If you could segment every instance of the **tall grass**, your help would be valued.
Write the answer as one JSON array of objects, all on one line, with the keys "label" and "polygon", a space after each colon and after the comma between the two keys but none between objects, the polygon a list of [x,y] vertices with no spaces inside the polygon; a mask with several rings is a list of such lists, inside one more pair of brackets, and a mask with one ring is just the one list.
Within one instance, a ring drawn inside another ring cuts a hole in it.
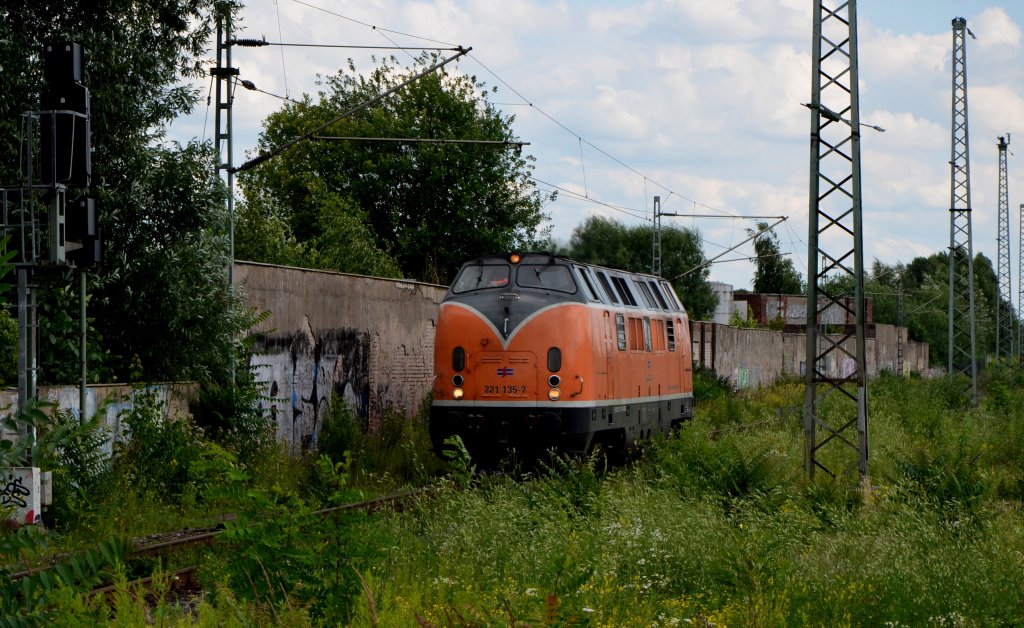
[{"label": "tall grass", "polygon": [[[465,463],[437,472],[441,461],[426,459],[424,422],[391,422],[375,437],[348,428],[340,415],[322,440],[326,456],[293,472],[316,487],[233,475],[246,486],[254,507],[213,550],[205,570],[213,590],[197,620],[236,618],[240,623],[279,622],[300,625],[411,626],[518,626],[1015,625],[1024,623],[1024,516],[1021,510],[1024,481],[1024,387],[1012,375],[986,381],[986,400],[977,408],[965,407],[946,382],[884,376],[869,386],[871,492],[863,493],[855,476],[808,482],[803,469],[802,386],[793,382],[741,395],[708,378],[694,419],[673,436],[652,442],[631,465],[606,470],[597,456],[580,460],[556,457],[533,469],[472,475]],[[399,485],[428,480],[433,491],[400,513],[348,516],[322,523],[311,512],[317,503],[342,500],[364,480],[386,478]],[[134,609],[129,606],[102,611],[130,618]],[[258,515],[267,508],[275,514],[271,526]]]},{"label": "tall grass", "polygon": [[853,480],[807,482],[802,471],[801,386],[790,384],[740,397],[716,395],[698,406],[698,417],[673,438],[654,444],[637,464],[602,474],[587,460],[564,464],[550,474],[521,481],[489,476],[468,492],[449,486],[414,512],[374,520],[374,531],[386,537],[383,558],[361,575],[369,586],[355,617],[365,625],[507,625],[519,622],[540,625],[664,626],[679,625],[1011,625],[1024,621],[1024,534],[1019,500],[1008,501],[1021,487],[1021,447],[1016,384],[1004,391],[1014,402],[965,410],[953,403],[944,382],[890,378],[874,382],[869,393],[874,491],[866,500]]}]

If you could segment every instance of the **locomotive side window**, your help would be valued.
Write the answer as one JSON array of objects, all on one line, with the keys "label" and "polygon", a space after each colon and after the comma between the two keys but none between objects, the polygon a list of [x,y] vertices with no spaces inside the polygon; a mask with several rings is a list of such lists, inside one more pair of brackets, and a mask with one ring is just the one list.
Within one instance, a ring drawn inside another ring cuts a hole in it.
[{"label": "locomotive side window", "polygon": [[614,304],[618,304],[619,302],[604,272],[598,271],[597,274],[599,280],[606,293],[610,298],[611,302]]},{"label": "locomotive side window", "polygon": [[655,305],[654,300],[647,286],[642,282],[634,279],[634,285],[636,285],[646,306],[650,309],[656,309],[657,306]]},{"label": "locomotive side window", "polygon": [[561,367],[562,357],[561,350],[557,347],[552,347],[548,349],[547,360],[547,367],[550,372],[558,372]]},{"label": "locomotive side window", "polygon": [[674,321],[670,319],[666,321],[667,334],[668,344],[668,351],[675,351],[675,336]]},{"label": "locomotive side window", "polygon": [[523,264],[518,267],[516,278],[516,282],[518,286],[526,288],[537,288],[573,294],[577,291],[576,284],[568,267],[554,264]]},{"label": "locomotive side window", "polygon": [[623,278],[613,275],[612,280],[616,288],[617,288],[622,299],[623,304],[633,306],[637,306],[637,302],[628,285]]},{"label": "locomotive side window", "polygon": [[464,267],[453,284],[451,289],[453,293],[461,293],[490,288],[503,287],[508,285],[510,276],[510,267],[506,264],[471,264]]},{"label": "locomotive side window", "polygon": [[663,289],[669,300],[670,305],[677,311],[685,311],[670,285],[667,281],[662,281],[661,284]]},{"label": "locomotive side window", "polygon": [[455,372],[461,372],[465,367],[465,350],[461,347],[455,347],[452,354],[452,367]]},{"label": "locomotive side window", "polygon": [[668,311],[669,307],[666,300],[656,282],[652,280],[648,282],[653,293],[661,307],[661,309]]},{"label": "locomotive side window", "polygon": [[620,350],[625,350],[627,346],[627,337],[624,316],[621,314],[616,314],[616,329],[618,348]]},{"label": "locomotive side window", "polygon": [[651,320],[647,317],[643,317],[643,331],[644,343],[645,351],[650,352],[652,351],[651,326]]},{"label": "locomotive side window", "polygon": [[590,275],[589,269],[581,266],[575,266],[578,272],[583,281],[583,286],[589,300],[598,302],[602,301]]}]

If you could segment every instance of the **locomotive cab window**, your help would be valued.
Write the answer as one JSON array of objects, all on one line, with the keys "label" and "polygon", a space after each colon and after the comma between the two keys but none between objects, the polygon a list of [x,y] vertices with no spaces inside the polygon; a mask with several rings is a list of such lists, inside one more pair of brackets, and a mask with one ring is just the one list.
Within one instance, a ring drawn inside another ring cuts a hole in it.
[{"label": "locomotive cab window", "polygon": [[557,291],[571,294],[577,291],[576,284],[568,267],[554,264],[521,264],[518,268],[516,275],[516,282],[519,287],[528,288],[534,288]]},{"label": "locomotive cab window", "polygon": [[619,302],[614,291],[611,286],[607,277],[604,272],[598,271],[597,274],[599,280],[606,293],[610,299],[611,303],[618,304]]},{"label": "locomotive cab window", "polygon": [[674,321],[670,319],[666,321],[666,325],[668,348],[669,351],[675,351],[675,336]]},{"label": "locomotive cab window", "polygon": [[675,293],[670,284],[666,281],[662,281],[661,285],[669,301],[669,305],[676,311],[685,311],[682,305],[679,301]]},{"label": "locomotive cab window", "polygon": [[616,320],[616,325],[617,345],[619,350],[625,350],[627,347],[627,336],[624,316],[621,314],[616,314],[615,318]]},{"label": "locomotive cab window", "polygon": [[653,298],[646,284],[641,281],[634,279],[634,285],[636,285],[639,290],[641,297],[645,304],[650,309],[657,309]]},{"label": "locomotive cab window", "polygon": [[611,278],[621,297],[623,304],[636,307],[637,306],[637,302],[625,280],[618,276],[613,275]]},{"label": "locomotive cab window", "polygon": [[453,293],[462,293],[486,289],[507,287],[510,279],[510,267],[506,264],[471,264],[465,266],[459,274],[451,288]]},{"label": "locomotive cab window", "polygon": [[599,293],[596,289],[592,278],[589,269],[581,266],[576,266],[576,269],[579,275],[582,279],[582,285],[589,301],[601,302],[602,300]]},{"label": "locomotive cab window", "polygon": [[668,311],[669,307],[666,300],[656,282],[652,280],[649,283],[651,289],[662,310]]}]

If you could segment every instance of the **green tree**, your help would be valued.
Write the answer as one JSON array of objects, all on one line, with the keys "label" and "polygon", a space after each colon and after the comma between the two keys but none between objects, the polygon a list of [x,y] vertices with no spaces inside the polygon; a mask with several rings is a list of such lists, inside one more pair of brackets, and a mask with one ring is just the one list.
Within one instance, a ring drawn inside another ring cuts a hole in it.
[{"label": "green tree", "polygon": [[[568,247],[560,253],[585,262],[637,272],[651,272],[653,227],[644,225],[626,226],[614,220],[592,215],[574,230]],[[662,275],[671,282],[691,318],[702,320],[710,318],[717,304],[717,298],[707,281],[709,271],[702,248],[699,233],[693,230],[670,226],[662,229]]]},{"label": "green tree", "polygon": [[[0,90],[0,132],[0,182],[13,187],[22,184],[19,114],[36,108],[42,88],[42,42],[75,40],[86,48],[85,84],[90,89],[93,179],[90,195],[96,196],[104,232],[104,264],[90,273],[90,313],[98,333],[89,340],[95,344],[101,337],[113,377],[127,378],[130,360],[136,355],[148,380],[227,376],[232,352],[250,319],[239,298],[225,282],[228,263],[224,203],[226,191],[214,175],[214,157],[211,145],[164,143],[168,124],[176,117],[192,110],[200,95],[184,81],[206,74],[204,53],[219,11],[237,11],[235,2],[216,0],[112,0],[91,4],[54,0],[45,3],[17,2],[0,6],[0,65],[5,73]],[[54,305],[54,321],[64,320],[66,329],[52,329],[54,343],[45,337],[40,351],[66,355],[66,335],[77,334],[77,289]],[[57,294],[68,285],[56,277],[42,287]],[[53,372],[42,379],[61,377]],[[68,316],[55,315],[60,307]]]},{"label": "green tree", "polygon": [[747,229],[748,234],[752,236],[759,233],[753,242],[756,255],[754,276],[752,284],[754,292],[774,294],[802,294],[804,290],[804,285],[801,274],[797,271],[792,260],[784,255],[781,251],[777,234],[764,222],[758,222],[755,229]]},{"label": "green tree", "polygon": [[[520,155],[512,129],[513,117],[504,116],[489,102],[487,90],[474,78],[440,69],[319,131],[318,136],[507,142],[507,145],[400,141],[341,140],[302,141],[239,175],[244,201],[239,211],[239,249],[256,257],[275,251],[298,255],[306,264],[346,271],[394,274],[395,267],[403,276],[445,283],[466,259],[483,254],[530,247],[535,242],[544,217],[540,208],[545,199],[530,181],[531,158]],[[273,150],[370,101],[415,75],[413,69],[400,69],[393,57],[364,77],[353,66],[325,80],[316,100],[307,95],[299,103],[288,103],[265,121],[259,144],[260,151]],[[330,232],[340,229],[352,249],[344,252]],[[257,229],[260,223],[274,226],[270,232]],[[426,55],[418,60],[425,65],[436,59]]]},{"label": "green tree", "polygon": [[[943,365],[947,363],[949,346],[948,319],[948,255],[944,252],[925,257],[917,257],[907,264],[884,265],[876,260],[872,267],[872,275],[865,283],[866,295],[874,300],[873,307],[875,323],[899,324],[897,300],[901,292],[903,296],[903,322],[912,340],[929,343],[932,364]],[[990,259],[978,253],[974,260],[975,290],[975,343],[977,358],[981,360],[995,349],[995,306],[1000,300],[995,272]],[[1013,329],[1020,328],[1016,312],[1002,299],[1004,307],[1014,316]]]}]

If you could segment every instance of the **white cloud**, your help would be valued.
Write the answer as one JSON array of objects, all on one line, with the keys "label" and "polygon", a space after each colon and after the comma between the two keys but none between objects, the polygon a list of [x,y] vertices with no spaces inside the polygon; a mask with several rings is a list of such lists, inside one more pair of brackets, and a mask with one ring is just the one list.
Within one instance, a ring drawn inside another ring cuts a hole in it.
[{"label": "white cloud", "polygon": [[[514,0],[337,0],[323,5],[338,16],[295,3],[254,0],[244,10],[248,36],[295,43],[340,44],[430,44],[385,29],[474,47],[470,57],[459,62],[458,70],[500,87],[492,99],[517,119],[513,128],[537,159],[535,177],[641,214],[650,211],[651,197],[660,193],[665,211],[693,208],[681,196],[736,214],[791,216],[779,232],[802,261],[806,256],[809,162],[809,111],[800,105],[810,99],[811,3],[804,0],[652,0],[638,2]],[[946,3],[900,2],[860,4],[861,121],[886,128],[885,134],[864,129],[862,147],[867,258],[904,261],[944,249],[948,242],[951,20]],[[1024,5],[981,2],[968,23],[978,40],[968,39],[972,182],[976,249],[995,259],[995,136],[1010,131],[1024,143],[1024,65],[1018,63]],[[245,77],[273,94],[316,92],[313,76],[335,74],[351,55],[362,72],[370,70],[369,51],[288,47],[236,49],[235,60]],[[240,89],[235,106],[236,158],[253,145],[263,117],[280,106],[279,99]],[[568,234],[592,212],[627,222],[639,220],[619,211],[563,195],[550,207],[556,237]],[[726,245],[740,241],[747,223],[723,224],[693,221],[709,242]],[[747,288],[751,265],[739,263],[715,265],[711,276]],[[198,135],[206,111],[178,124],[179,135]],[[1019,169],[1011,156],[1011,207],[1018,207]],[[394,52],[404,64],[411,62],[405,52]],[[213,115],[210,111],[206,137],[212,135]]]}]

